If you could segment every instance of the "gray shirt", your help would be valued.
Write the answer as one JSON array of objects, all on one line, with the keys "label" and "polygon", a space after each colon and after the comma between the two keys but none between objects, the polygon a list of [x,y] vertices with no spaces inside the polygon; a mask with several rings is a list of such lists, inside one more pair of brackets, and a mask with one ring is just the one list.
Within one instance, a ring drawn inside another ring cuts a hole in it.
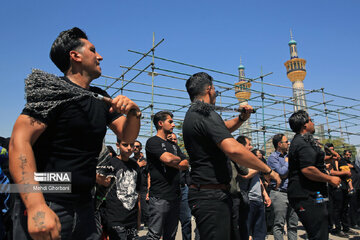
[{"label": "gray shirt", "polygon": [[250,201],[254,201],[263,202],[261,187],[260,180],[260,175],[258,172],[254,177],[250,179],[250,184],[248,196]]}]

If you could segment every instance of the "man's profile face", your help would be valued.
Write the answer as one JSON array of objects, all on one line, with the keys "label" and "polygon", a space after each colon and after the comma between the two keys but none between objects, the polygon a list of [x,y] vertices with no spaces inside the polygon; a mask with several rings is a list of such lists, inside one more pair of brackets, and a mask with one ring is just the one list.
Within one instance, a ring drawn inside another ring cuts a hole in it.
[{"label": "man's profile face", "polygon": [[352,155],[350,152],[346,152],[344,156],[346,159],[351,159]]},{"label": "man's profile face", "polygon": [[216,101],[216,93],[214,85],[209,86],[210,89],[208,90],[209,92],[210,104],[211,104],[215,105]]},{"label": "man's profile face", "polygon": [[104,60],[103,59],[102,56],[97,53],[94,45],[86,39],[80,39],[83,43],[84,45],[78,49],[76,50],[81,56],[81,62],[84,69],[86,73],[91,79],[95,79],[99,77],[100,77],[101,73],[100,61]]},{"label": "man's profile face", "polygon": [[246,140],[245,148],[250,151],[252,150],[253,146],[252,147],[251,142],[248,138],[244,139]]},{"label": "man's profile face", "polygon": [[315,133],[315,129],[313,120],[309,117],[309,121],[304,125],[307,132],[311,132],[309,133],[313,134]]},{"label": "man's profile face", "polygon": [[166,135],[166,136],[173,132],[173,130],[175,126],[175,125],[171,116],[169,115],[167,115],[167,117],[165,121],[161,121],[162,123],[162,128],[164,132]]},{"label": "man's profile face", "polygon": [[256,155],[261,161],[263,157],[263,156],[261,152],[261,151],[258,150],[256,153]]},{"label": "man's profile face", "polygon": [[134,145],[134,152],[133,150],[134,154],[137,154],[141,152],[142,148],[140,143],[139,142],[135,142]]},{"label": "man's profile face", "polygon": [[281,140],[278,145],[280,149],[280,151],[287,152],[287,151],[289,147],[289,142],[286,136],[283,136]]}]

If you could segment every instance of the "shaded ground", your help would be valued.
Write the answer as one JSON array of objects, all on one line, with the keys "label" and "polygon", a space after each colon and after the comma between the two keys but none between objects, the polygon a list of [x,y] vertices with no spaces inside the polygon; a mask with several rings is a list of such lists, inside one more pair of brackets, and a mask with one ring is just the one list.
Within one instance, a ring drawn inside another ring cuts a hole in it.
[{"label": "shaded ground", "polygon": [[[298,239],[307,239],[306,236],[306,232],[305,232],[303,227],[299,221],[298,232]],[[139,232],[140,240],[145,240],[146,238],[146,236],[147,230],[140,230]],[[176,240],[182,240],[181,233],[181,227],[179,223],[178,228],[177,234],[176,236]],[[360,240],[360,231],[358,230],[352,229],[359,233],[359,235],[357,236],[353,236],[351,234],[349,239],[354,240]],[[348,238],[342,238],[334,236],[330,234],[329,237],[330,240],[343,240]],[[274,240],[274,239],[273,235],[268,235],[267,238],[269,240]],[[195,224],[194,219],[192,222],[192,227],[194,231]],[[194,239],[194,233],[192,236],[192,239]],[[285,235],[284,238],[286,240],[287,238]]]}]

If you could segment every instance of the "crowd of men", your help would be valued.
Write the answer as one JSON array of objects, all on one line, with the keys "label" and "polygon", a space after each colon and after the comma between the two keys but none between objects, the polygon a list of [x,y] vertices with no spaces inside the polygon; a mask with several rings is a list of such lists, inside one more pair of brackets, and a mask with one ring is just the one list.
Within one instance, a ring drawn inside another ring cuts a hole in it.
[{"label": "crowd of men", "polygon": [[[80,28],[73,28],[60,33],[51,47],[50,58],[64,74],[58,81],[106,98],[98,99],[89,94],[75,101],[65,101],[53,108],[40,111],[38,107],[25,107],[15,123],[10,141],[0,152],[8,158],[11,181],[16,184],[29,186],[40,185],[34,173],[51,172],[71,172],[71,192],[21,191],[13,197],[12,205],[8,206],[8,195],[2,195],[1,202],[11,219],[0,218],[0,238],[23,239],[137,239],[141,223],[148,230],[146,239],[174,240],[181,221],[183,239],[192,239],[191,217],[195,217],[196,227],[195,239],[255,240],[266,238],[270,228],[275,239],[283,239],[285,232],[290,240],[297,239],[298,221],[302,223],[309,239],[329,239],[329,233],[342,237],[358,234],[352,229],[358,229],[360,185],[358,180],[359,166],[351,161],[351,151],[345,150],[341,157],[330,143],[323,146],[314,137],[314,123],[306,111],[300,110],[290,115],[289,124],[294,134],[290,143],[287,135],[280,133],[273,136],[272,140],[275,151],[265,159],[265,153],[259,149],[254,149],[248,136],[233,137],[232,133],[248,120],[253,109],[250,105],[242,106],[239,116],[225,122],[215,110],[216,93],[212,77],[204,72],[194,74],[185,83],[191,102],[183,123],[182,135],[187,155],[183,153],[177,143],[177,136],[172,132],[175,126],[172,112],[159,111],[152,117],[157,134],[146,141],[144,155],[141,142],[136,140],[139,134],[141,113],[136,103],[121,94],[111,100],[106,92],[89,84],[101,75],[100,62],[102,58]],[[113,149],[104,147],[102,143],[108,126],[117,136],[118,155]],[[40,74],[39,78],[47,78]]]}]

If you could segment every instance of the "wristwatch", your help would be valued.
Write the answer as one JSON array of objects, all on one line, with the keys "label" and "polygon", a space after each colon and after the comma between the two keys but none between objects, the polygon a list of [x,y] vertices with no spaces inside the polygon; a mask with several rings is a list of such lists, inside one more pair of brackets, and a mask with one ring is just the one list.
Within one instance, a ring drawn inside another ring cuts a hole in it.
[{"label": "wristwatch", "polygon": [[269,172],[263,172],[263,175],[270,175],[271,174],[273,170],[271,168]]}]

